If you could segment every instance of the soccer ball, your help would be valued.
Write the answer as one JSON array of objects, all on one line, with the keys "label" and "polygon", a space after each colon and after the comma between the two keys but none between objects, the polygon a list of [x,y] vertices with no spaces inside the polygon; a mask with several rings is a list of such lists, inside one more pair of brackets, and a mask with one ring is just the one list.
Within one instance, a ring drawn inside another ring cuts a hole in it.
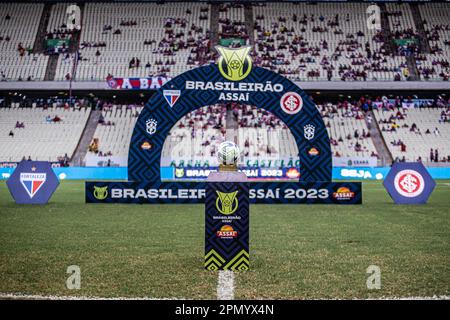
[{"label": "soccer ball", "polygon": [[234,165],[237,163],[239,156],[240,152],[238,146],[234,143],[230,141],[225,141],[219,145],[218,152],[217,157],[218,155],[218,158],[219,164],[226,165]]}]

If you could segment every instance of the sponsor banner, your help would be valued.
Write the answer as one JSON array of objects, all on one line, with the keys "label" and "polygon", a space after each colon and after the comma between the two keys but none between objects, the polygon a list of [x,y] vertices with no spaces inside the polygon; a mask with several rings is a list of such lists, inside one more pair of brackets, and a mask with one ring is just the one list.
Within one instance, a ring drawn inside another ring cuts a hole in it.
[{"label": "sponsor banner", "polygon": [[85,159],[85,163],[87,167],[126,167],[127,165],[128,158],[126,157],[114,156],[98,156],[94,154],[88,154]]},{"label": "sponsor banner", "polygon": [[205,268],[208,270],[249,270],[249,191],[247,183],[231,182],[208,182],[206,186],[205,217]]},{"label": "sponsor banner", "polygon": [[[337,167],[332,169],[333,179],[356,180],[381,180],[385,178],[390,169],[389,167],[377,167],[373,168],[369,167],[342,168]],[[449,172],[450,174],[450,169]]]},{"label": "sponsor banner", "polygon": [[[300,161],[298,158],[294,159],[293,157],[274,157],[270,158],[260,157],[245,157],[240,163],[239,167],[254,168],[288,168],[295,167],[300,168]],[[161,166],[186,167],[203,168],[212,167],[218,167],[217,157],[203,157],[181,158],[162,157],[161,162]],[[334,167],[377,167],[377,157],[333,157],[332,162]],[[308,158],[319,157],[322,151],[319,147],[313,145],[306,150],[306,154]],[[311,125],[306,125],[304,129],[304,136],[306,140],[312,140],[314,137],[315,127]]]},{"label": "sponsor banner", "polygon": [[[206,191],[206,182],[103,182],[87,181],[85,187],[85,198],[87,203],[131,203],[148,204],[165,203],[169,204],[182,203],[205,203]],[[291,204],[362,204],[362,190],[360,182],[248,182],[250,203]]]},{"label": "sponsor banner", "polygon": [[59,182],[51,167],[50,162],[38,161],[21,161],[7,181],[8,188],[12,196],[17,204],[46,204],[58,186]]},{"label": "sponsor banner", "polygon": [[[128,175],[126,167],[65,167],[57,168],[52,168],[59,179],[76,180],[127,180]],[[373,168],[367,167],[357,167],[353,168],[333,168],[333,180],[384,180],[391,167],[377,167]],[[427,170],[434,179],[450,179],[450,168],[446,167],[428,167]],[[176,170],[172,167],[161,167],[161,179],[166,181],[171,180],[180,180],[175,177]],[[5,180],[10,177],[14,170],[13,168],[0,168],[0,180]],[[294,179],[297,174],[294,170],[286,173]],[[249,179],[256,179],[250,177]]]},{"label": "sponsor banner", "polygon": [[[242,167],[244,168],[239,168],[239,172],[245,173],[249,180],[256,179],[261,180],[265,179],[278,180],[292,180],[299,179],[300,173],[298,168],[264,168],[246,167]],[[207,178],[210,173],[218,171],[218,167],[199,168],[187,167],[183,167],[179,168],[174,168],[174,178],[177,180],[187,180],[191,179],[196,180],[202,180]]]},{"label": "sponsor banner", "polygon": [[333,157],[332,161],[333,167],[376,167],[377,165],[377,160],[379,160],[375,157]]},{"label": "sponsor banner", "polygon": [[396,204],[425,204],[434,189],[436,184],[422,163],[408,163],[395,163],[389,172],[383,184],[389,194]]},{"label": "sponsor banner", "polygon": [[[3,168],[16,168],[20,162],[0,162],[0,171]],[[50,163],[52,168],[57,168],[61,167],[61,163],[59,162],[48,162]]]},{"label": "sponsor banner", "polygon": [[219,40],[219,44],[222,46],[226,47],[230,47],[232,44],[236,44],[237,43],[241,45],[241,46],[245,46],[246,44],[246,40],[241,38],[223,38]]},{"label": "sponsor banner", "polygon": [[158,89],[162,87],[166,82],[171,79],[167,77],[150,77],[148,78],[111,78],[107,79],[107,83],[108,87],[112,89],[133,90],[137,90]]}]

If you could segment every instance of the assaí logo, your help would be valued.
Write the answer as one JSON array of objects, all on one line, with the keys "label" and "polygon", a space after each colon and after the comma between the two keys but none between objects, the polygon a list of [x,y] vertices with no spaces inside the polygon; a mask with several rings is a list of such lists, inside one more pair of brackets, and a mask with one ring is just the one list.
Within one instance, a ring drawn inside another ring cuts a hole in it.
[{"label": "assa\u00ed logo", "polygon": [[228,225],[223,225],[220,230],[216,232],[216,234],[219,238],[226,239],[231,239],[237,237],[238,233],[232,226]]},{"label": "assa\u00ed logo", "polygon": [[93,193],[94,197],[98,200],[103,200],[107,198],[108,194],[108,186],[102,187],[100,187],[94,186],[94,190]]},{"label": "assa\u00ed logo", "polygon": [[356,194],[349,189],[350,188],[344,187],[339,187],[337,191],[333,193],[333,198],[337,199],[338,200],[351,200],[355,195]]},{"label": "assa\u00ed logo", "polygon": [[237,210],[238,206],[238,200],[236,196],[238,192],[238,191],[227,193],[216,191],[216,192],[218,196],[216,200],[216,207],[219,212],[225,215],[229,215],[234,213]]},{"label": "assa\u00ed logo", "polygon": [[220,56],[218,60],[218,67],[220,72],[222,76],[228,80],[235,81],[240,81],[244,79],[248,76],[252,69],[252,61],[249,55],[251,48],[250,46],[247,46],[236,49],[232,49],[225,47],[220,46],[216,46],[217,51],[219,52]]}]

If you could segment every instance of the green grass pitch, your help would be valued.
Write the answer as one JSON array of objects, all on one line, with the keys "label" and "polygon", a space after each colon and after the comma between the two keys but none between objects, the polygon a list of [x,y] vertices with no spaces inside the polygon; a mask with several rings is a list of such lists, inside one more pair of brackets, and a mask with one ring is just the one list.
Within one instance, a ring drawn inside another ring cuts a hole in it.
[{"label": "green grass pitch", "polygon": [[[14,204],[4,182],[0,182],[0,293],[76,296],[216,299],[217,273],[204,270],[204,210],[202,205],[88,205],[84,203],[84,182],[64,181],[47,206],[19,206]],[[440,180],[427,205],[416,206],[394,205],[380,182],[363,182],[363,206],[305,205],[251,205],[251,236],[250,241],[251,271],[237,273],[235,280],[235,299],[269,298],[282,299],[326,298],[364,298],[450,295],[450,182]],[[381,290],[369,290],[366,286],[366,270],[372,264],[381,268]],[[81,267],[81,290],[66,289],[67,268],[70,264]]]}]

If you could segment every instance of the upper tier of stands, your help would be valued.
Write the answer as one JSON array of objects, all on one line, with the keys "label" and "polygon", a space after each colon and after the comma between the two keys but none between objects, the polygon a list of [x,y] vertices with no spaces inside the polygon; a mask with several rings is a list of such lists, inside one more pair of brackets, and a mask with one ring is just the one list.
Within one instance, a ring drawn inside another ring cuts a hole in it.
[{"label": "upper tier of stands", "polygon": [[254,6],[256,50],[255,60],[257,64],[275,71],[295,80],[338,80],[351,81],[358,80],[362,81],[371,80],[394,80],[395,74],[403,75],[403,70],[407,67],[405,57],[387,54],[384,42],[377,30],[371,30],[367,28],[366,16],[367,4],[361,3],[319,3],[315,4],[270,3]]},{"label": "upper tier of stands", "polygon": [[421,74],[422,78],[433,80],[448,80],[450,77],[450,27],[449,23],[450,19],[449,7],[449,3],[426,3],[426,4],[419,6],[421,14],[424,19],[423,24],[424,28],[427,33],[428,41],[431,48],[431,53],[416,54],[416,63]]},{"label": "upper tier of stands", "polygon": [[[109,74],[124,77],[144,77],[156,75],[164,75],[172,77],[186,71],[202,61],[197,59],[197,51],[208,45],[208,31],[210,23],[209,12],[209,6],[205,4],[183,3],[158,4],[154,3],[135,3],[131,5],[127,3],[87,3],[84,8],[83,25],[80,42],[81,62],[79,60],[76,79],[81,80],[104,79]],[[65,79],[67,68],[62,67],[55,78]],[[64,64],[64,58],[60,57],[59,65]]]},{"label": "upper tier of stands", "polygon": [[[184,71],[213,61],[215,55],[209,34],[210,30],[217,27],[219,38],[242,38],[249,44],[248,37],[255,39],[254,63],[284,74],[291,79],[302,80],[372,81],[377,80],[404,80],[409,77],[415,60],[421,79],[447,80],[449,76],[450,3],[432,3],[418,4],[424,27],[431,52],[415,52],[408,66],[406,54],[394,46],[393,53],[389,49],[392,39],[385,39],[383,32],[367,28],[367,3],[278,3],[256,4],[251,7],[253,22],[242,5],[218,4],[218,26],[211,26],[211,14],[214,4],[186,2],[165,4],[147,3],[85,3],[82,12],[82,29],[79,44],[80,59],[76,64],[76,75],[73,74],[74,52],[60,54],[54,72],[54,80],[67,80],[74,77],[78,80],[103,80],[110,74],[117,77],[175,76]],[[47,70],[48,56],[31,52],[36,41],[42,41],[48,36],[70,37],[66,28],[67,8],[71,3],[58,3],[50,5],[49,19],[43,34],[38,34],[41,17],[46,14],[43,3],[0,3],[0,78],[7,80],[43,80]],[[410,4],[386,3],[387,25],[394,39],[420,38]],[[249,34],[248,27],[254,23],[254,34]]]},{"label": "upper tier of stands", "polygon": [[0,81],[5,80],[44,80],[48,57],[44,55],[31,53],[37,34],[39,24],[44,5],[42,4],[18,3],[0,3]]}]

